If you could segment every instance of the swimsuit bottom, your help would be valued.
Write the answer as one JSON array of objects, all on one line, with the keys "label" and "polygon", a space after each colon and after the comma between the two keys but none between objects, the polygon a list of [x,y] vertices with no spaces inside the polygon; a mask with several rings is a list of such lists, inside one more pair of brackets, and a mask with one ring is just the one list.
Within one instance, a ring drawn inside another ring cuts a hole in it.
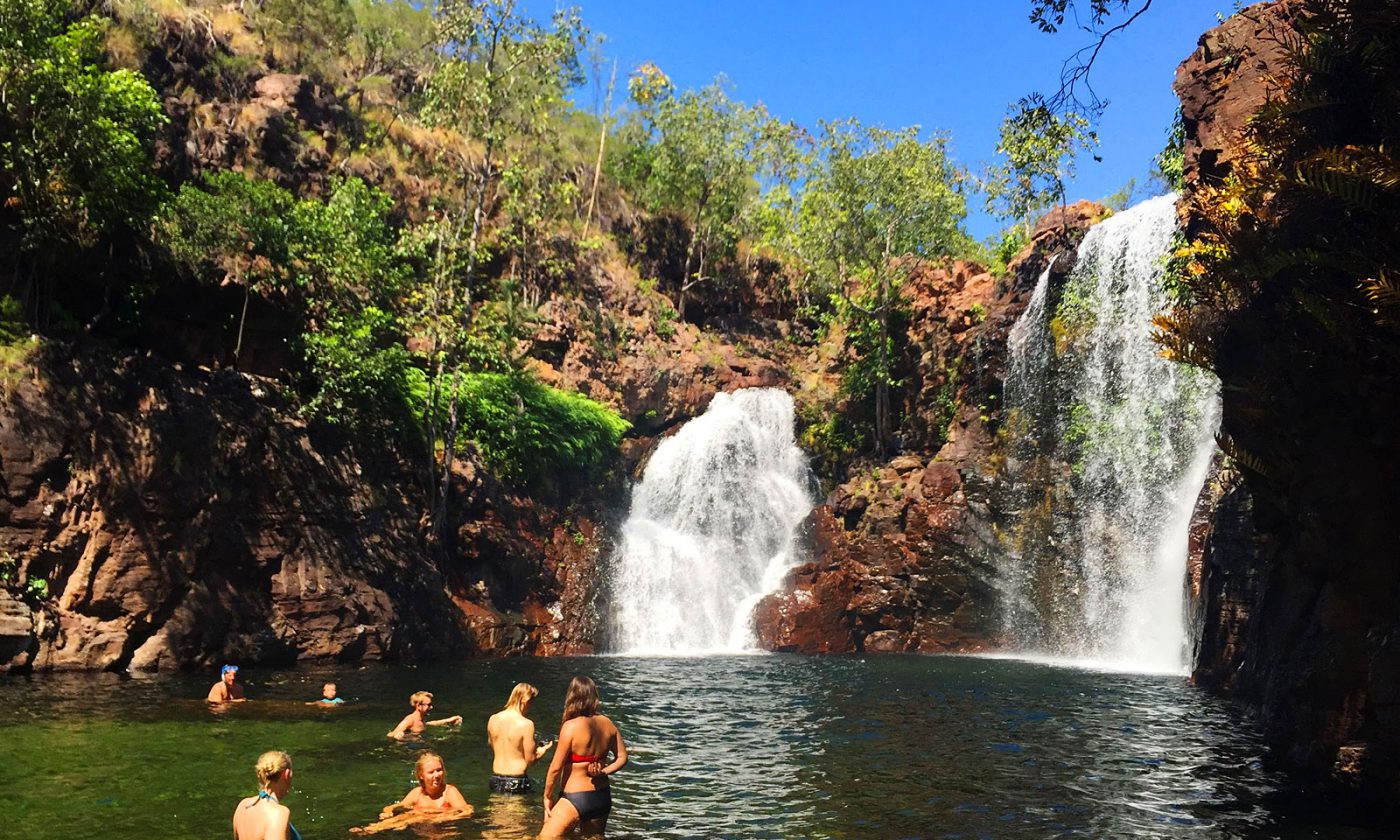
[{"label": "swimsuit bottom", "polygon": [[600,789],[591,791],[565,792],[562,796],[572,804],[578,813],[580,823],[593,820],[606,818],[610,813],[612,802],[609,786]]},{"label": "swimsuit bottom", "polygon": [[528,775],[523,774],[515,776],[492,774],[489,783],[489,789],[493,792],[499,793],[522,794],[530,793],[533,789],[532,781]]}]

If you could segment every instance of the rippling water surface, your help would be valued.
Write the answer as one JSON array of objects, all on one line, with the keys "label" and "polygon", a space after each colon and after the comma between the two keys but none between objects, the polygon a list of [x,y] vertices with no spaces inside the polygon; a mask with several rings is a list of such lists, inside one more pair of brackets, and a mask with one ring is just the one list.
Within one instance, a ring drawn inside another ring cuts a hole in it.
[{"label": "rippling water surface", "polygon": [[[476,818],[448,828],[403,832],[400,837],[525,839],[538,831],[543,813],[537,795],[522,799],[487,795],[490,758],[483,727],[517,680],[542,689],[534,714],[542,734],[557,732],[564,687],[575,672],[599,681],[606,711],[625,733],[632,761],[615,779],[610,838],[1037,838],[1062,836],[1184,838],[1378,838],[1383,835],[1327,817],[1282,811],[1284,779],[1263,768],[1255,723],[1176,677],[1106,674],[1005,660],[908,656],[807,658],[777,655],[685,659],[634,658],[530,659],[421,666],[355,666],[243,672],[252,702],[219,715],[200,702],[214,675],[122,678],[105,674],[0,678],[0,812],[6,838],[227,837],[233,803],[253,790],[251,764],[264,749],[284,749],[294,757],[295,789],[286,801],[307,840],[343,837],[409,789],[418,745],[400,745],[385,738],[416,689],[436,692],[436,715],[464,714],[463,728],[432,728],[426,743],[444,756],[449,778],[478,809]],[[351,704],[331,711],[306,706],[332,678]]]}]

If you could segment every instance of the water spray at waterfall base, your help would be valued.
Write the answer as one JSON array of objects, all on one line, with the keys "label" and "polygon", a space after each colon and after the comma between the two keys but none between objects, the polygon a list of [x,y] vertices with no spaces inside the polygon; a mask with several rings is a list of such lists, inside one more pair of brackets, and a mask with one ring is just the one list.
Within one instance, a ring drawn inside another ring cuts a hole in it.
[{"label": "water spray at waterfall base", "polygon": [[778,389],[747,389],[715,396],[707,411],[658,445],[632,495],[631,508],[611,564],[611,648],[622,653],[689,655],[745,651],[752,648],[751,612],[759,600],[779,585],[794,562],[794,539],[798,525],[814,506],[807,458],[794,441],[794,410],[791,396]]}]

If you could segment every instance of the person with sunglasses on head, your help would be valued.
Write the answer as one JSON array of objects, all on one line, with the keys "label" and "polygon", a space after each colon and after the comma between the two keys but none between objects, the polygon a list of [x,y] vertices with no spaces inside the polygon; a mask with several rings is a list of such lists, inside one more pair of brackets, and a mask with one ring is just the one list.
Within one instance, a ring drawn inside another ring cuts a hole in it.
[{"label": "person with sunglasses on head", "polygon": [[212,686],[205,701],[214,704],[223,704],[245,702],[243,687],[237,681],[238,665],[227,664],[222,667],[220,681]]},{"label": "person with sunglasses on head", "polygon": [[386,735],[391,738],[402,739],[409,734],[422,734],[427,726],[460,725],[462,721],[461,715],[454,715],[450,717],[428,721],[427,716],[433,705],[433,693],[425,691],[419,691],[410,696],[410,704],[414,709],[401,720],[397,726]]}]

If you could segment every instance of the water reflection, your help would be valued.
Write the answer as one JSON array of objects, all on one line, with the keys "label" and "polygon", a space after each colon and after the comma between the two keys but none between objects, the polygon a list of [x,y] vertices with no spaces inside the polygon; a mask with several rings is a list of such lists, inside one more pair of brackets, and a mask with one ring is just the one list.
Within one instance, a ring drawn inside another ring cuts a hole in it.
[{"label": "water reflection", "polygon": [[[449,778],[478,809],[471,821],[377,836],[519,840],[536,836],[543,818],[539,792],[524,796],[491,795],[487,790],[490,762],[484,722],[520,679],[542,688],[533,714],[541,736],[556,734],[568,678],[585,673],[598,680],[605,709],[626,737],[632,761],[614,780],[615,807],[607,835],[614,840],[669,838],[1155,837],[1170,838],[1340,837],[1373,840],[1386,834],[1346,825],[1356,814],[1309,815],[1287,810],[1286,781],[1263,766],[1255,723],[1177,678],[1095,673],[1020,662],[944,657],[828,657],[750,656],[729,658],[525,660],[247,673],[251,701],[216,716],[202,702],[205,680],[193,674],[121,680],[106,674],[0,679],[0,800],[8,837],[208,837],[225,835],[231,806],[252,787],[251,762],[265,748],[287,749],[297,766],[296,786],[287,803],[308,838],[346,837],[349,826],[366,824],[413,785],[412,763],[425,745],[444,756]],[[444,712],[464,714],[464,727],[431,727],[422,743],[404,745],[385,738],[410,692],[430,688]],[[353,701],[331,714],[301,704],[332,676]],[[542,789],[544,766],[530,771]],[[48,793],[65,790],[61,805]]]}]

